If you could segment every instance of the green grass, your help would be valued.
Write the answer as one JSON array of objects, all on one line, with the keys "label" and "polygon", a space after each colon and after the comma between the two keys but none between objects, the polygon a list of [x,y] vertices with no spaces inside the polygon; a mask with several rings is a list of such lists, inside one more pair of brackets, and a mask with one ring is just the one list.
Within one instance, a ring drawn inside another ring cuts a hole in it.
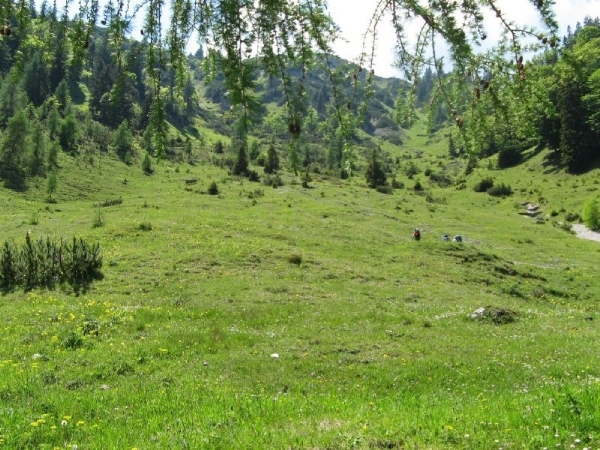
[{"label": "green grass", "polygon": [[[348,449],[353,448],[558,448],[600,448],[600,373],[597,304],[600,282],[596,276],[600,244],[578,239],[553,223],[562,213],[540,225],[519,215],[521,201],[540,202],[544,211],[578,212],[596,187],[597,171],[577,177],[561,173],[544,173],[544,152],[507,171],[489,170],[484,160],[466,180],[466,189],[437,188],[421,173],[412,180],[398,174],[407,187],[387,196],[366,188],[362,173],[345,182],[313,175],[312,189],[302,189],[300,177],[284,176],[287,185],[276,189],[230,177],[214,166],[160,162],[152,177],[105,156],[73,159],[62,154],[55,204],[47,204],[43,179],[22,194],[0,189],[2,239],[20,242],[29,230],[33,237],[77,237],[101,242],[104,280],[94,282],[89,291],[77,297],[70,290],[16,292],[0,297],[0,446],[7,448],[240,448]],[[418,129],[410,131],[397,155],[424,149],[423,157],[411,159],[421,168],[453,168],[441,156],[447,151],[444,141],[428,142]],[[518,321],[501,326],[468,320],[470,312],[487,305],[514,310]],[[487,176],[511,185],[515,194],[505,199],[473,192],[474,183]],[[464,244],[441,242],[443,233],[463,235]],[[123,203],[101,209],[93,206],[121,196]],[[219,184],[220,196],[205,194],[212,180]],[[410,188],[418,178],[427,191],[419,195]],[[422,241],[411,241],[413,227],[422,229]],[[94,228],[99,209],[103,224]]]}]

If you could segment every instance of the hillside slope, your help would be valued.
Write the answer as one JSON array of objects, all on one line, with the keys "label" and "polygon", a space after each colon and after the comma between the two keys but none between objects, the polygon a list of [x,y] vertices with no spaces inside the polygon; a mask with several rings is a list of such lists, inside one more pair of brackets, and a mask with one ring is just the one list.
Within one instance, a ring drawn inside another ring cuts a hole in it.
[{"label": "hillside slope", "polygon": [[[580,211],[583,200],[597,191],[597,171],[574,177],[546,166],[546,152],[536,153],[518,167],[498,172],[484,161],[459,183],[443,188],[424,173],[463,171],[465,160],[448,159],[444,138],[430,140],[419,126],[409,131],[403,148],[388,147],[401,187],[388,196],[368,188],[360,172],[346,180],[313,173],[305,188],[301,178],[282,171],[283,186],[275,188],[234,176],[214,164],[161,161],[150,176],[105,154],[70,156],[62,153],[54,203],[46,203],[45,180],[40,178],[22,193],[0,188],[2,239],[22,243],[24,236],[62,238],[76,236],[101,244],[104,277],[78,297],[68,288],[12,292],[0,297],[0,311],[6,324],[0,329],[0,395],[8,409],[3,413],[0,440],[8,448],[290,448],[454,448],[598,446],[600,405],[597,294],[600,290],[597,274],[599,243],[577,239],[558,224],[566,214]],[[512,186],[513,194],[503,199],[472,190],[484,176]],[[467,319],[481,306],[504,311],[515,322],[503,324]],[[540,204],[542,222],[521,215],[524,202]],[[441,242],[443,233],[463,235],[464,243]],[[410,240],[414,226],[422,230],[421,242]],[[410,162],[419,170],[410,177],[403,171]],[[214,181],[220,195],[206,193]],[[424,191],[412,189],[418,180]]]}]

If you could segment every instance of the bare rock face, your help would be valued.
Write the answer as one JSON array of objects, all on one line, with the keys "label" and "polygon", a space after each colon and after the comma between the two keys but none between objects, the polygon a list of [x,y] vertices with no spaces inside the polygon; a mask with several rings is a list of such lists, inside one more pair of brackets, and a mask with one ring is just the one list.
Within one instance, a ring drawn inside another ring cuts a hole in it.
[{"label": "bare rock face", "polygon": [[518,315],[515,311],[508,309],[488,306],[479,308],[471,313],[469,317],[473,320],[476,320],[491,323],[496,325],[500,325],[510,323],[515,321]]}]

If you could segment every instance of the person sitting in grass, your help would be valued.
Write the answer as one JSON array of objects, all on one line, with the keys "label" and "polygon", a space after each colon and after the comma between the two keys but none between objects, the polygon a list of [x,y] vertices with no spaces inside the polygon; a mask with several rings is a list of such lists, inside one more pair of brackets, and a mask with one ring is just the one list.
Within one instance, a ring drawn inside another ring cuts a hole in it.
[{"label": "person sitting in grass", "polygon": [[420,231],[419,228],[415,228],[413,235],[413,238],[417,241],[419,241],[421,237]]}]

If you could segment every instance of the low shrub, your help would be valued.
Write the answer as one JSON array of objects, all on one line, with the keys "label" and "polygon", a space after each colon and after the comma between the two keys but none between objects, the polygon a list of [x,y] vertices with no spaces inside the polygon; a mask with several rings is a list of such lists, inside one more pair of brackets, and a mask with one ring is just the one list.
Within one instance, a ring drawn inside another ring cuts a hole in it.
[{"label": "low shrub", "polygon": [[154,172],[150,155],[146,153],[143,160],[142,161],[142,169],[145,174],[150,175]]},{"label": "low shrub", "polygon": [[263,184],[275,188],[285,185],[282,179],[279,174],[266,174],[263,178]]},{"label": "low shrub", "polygon": [[405,186],[403,182],[395,179],[393,179],[391,183],[392,188],[397,189],[403,189]]},{"label": "low shrub", "polygon": [[600,209],[596,198],[591,198],[593,199],[588,200],[584,206],[582,217],[585,224],[590,230],[596,231],[600,231]]},{"label": "low shrub", "polygon": [[217,184],[214,180],[209,186],[208,190],[208,194],[213,195],[218,195],[219,193],[219,189]]},{"label": "low shrub", "polygon": [[98,228],[104,226],[104,219],[101,211],[100,208],[96,208],[96,212],[93,219],[92,223],[92,227],[94,228]]},{"label": "low shrub", "polygon": [[152,229],[152,224],[148,222],[143,222],[138,225],[138,229],[141,231],[151,231]]},{"label": "low shrub", "polygon": [[488,178],[484,178],[475,184],[474,189],[475,192],[486,192],[491,188],[492,188],[494,184],[494,180],[490,177],[486,177]]},{"label": "low shrub", "polygon": [[302,255],[298,253],[293,253],[289,256],[288,260],[291,264],[300,265],[302,262]]},{"label": "low shrub", "polygon": [[499,197],[510,196],[513,192],[511,187],[502,183],[498,185],[490,187],[487,191],[488,194],[492,196]]},{"label": "low shrub", "polygon": [[73,287],[76,292],[85,287],[93,280],[101,278],[102,260],[99,243],[90,245],[81,239],[73,238],[72,243],[61,240],[57,242],[47,238],[33,241],[28,232],[24,244],[19,248],[13,243],[5,242],[0,254],[0,292],[7,293],[12,291],[20,285],[26,292],[35,288],[43,288],[54,289],[57,284],[67,283]]},{"label": "low shrub", "polygon": [[507,148],[500,151],[498,155],[497,166],[501,169],[510,167],[514,166],[518,164],[523,160],[523,156],[520,150],[516,148]]},{"label": "low shrub", "polygon": [[261,189],[256,189],[252,192],[249,192],[247,195],[248,198],[251,199],[259,198],[264,196],[264,191]]},{"label": "low shrub", "polygon": [[378,186],[375,188],[377,192],[390,195],[393,194],[393,188],[389,186],[385,185],[387,186]]},{"label": "low shrub", "polygon": [[411,161],[404,167],[404,171],[406,175],[410,178],[411,178],[415,175],[416,175],[421,172],[420,171],[418,167],[415,163]]},{"label": "low shrub", "polygon": [[92,205],[95,207],[107,207],[114,206],[122,204],[123,200],[121,196],[118,198],[110,199],[106,199],[105,201]]},{"label": "low shrub", "polygon": [[447,204],[447,199],[444,197],[435,197],[431,194],[429,193],[427,193],[425,198],[426,202],[436,204]]},{"label": "low shrub", "polygon": [[260,178],[259,173],[253,170],[248,170],[247,175],[249,181],[254,182],[259,182],[260,180]]},{"label": "low shrub", "polygon": [[310,187],[309,183],[312,181],[312,177],[310,175],[308,171],[306,171],[304,177],[303,175],[302,183],[302,187],[305,189],[309,189]]},{"label": "low shrub", "polygon": [[443,173],[432,172],[430,175],[430,180],[436,184],[441,187],[446,187],[450,186],[454,183],[453,182],[452,178],[447,175]]}]

